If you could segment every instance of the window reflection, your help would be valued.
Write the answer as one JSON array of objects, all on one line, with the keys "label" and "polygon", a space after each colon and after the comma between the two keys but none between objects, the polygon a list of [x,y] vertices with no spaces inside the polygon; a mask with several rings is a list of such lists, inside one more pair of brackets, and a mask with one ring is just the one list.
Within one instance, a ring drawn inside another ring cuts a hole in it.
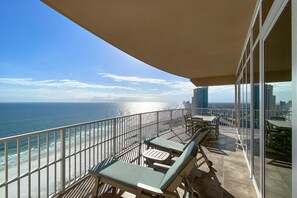
[{"label": "window reflection", "polygon": [[289,4],[283,12],[266,39],[264,45],[264,63],[265,73],[264,96],[264,109],[265,121],[264,119],[265,133],[265,193],[266,197],[292,197],[292,152],[292,134],[291,111],[292,104],[291,97],[292,88],[291,81],[291,8]]}]

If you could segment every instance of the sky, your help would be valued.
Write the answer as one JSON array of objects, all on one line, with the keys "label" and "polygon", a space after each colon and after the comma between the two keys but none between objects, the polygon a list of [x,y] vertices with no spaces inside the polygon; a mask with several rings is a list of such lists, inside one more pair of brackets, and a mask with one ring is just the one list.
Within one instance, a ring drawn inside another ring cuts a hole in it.
[{"label": "sky", "polygon": [[[1,33],[0,42],[0,102],[122,102],[145,101],[178,102],[185,100],[191,100],[194,86],[188,79],[180,77],[161,71],[134,58],[112,46],[84,29],[44,4],[38,0],[1,0],[0,5],[0,29]],[[234,86],[209,87],[209,102],[234,102]]]}]

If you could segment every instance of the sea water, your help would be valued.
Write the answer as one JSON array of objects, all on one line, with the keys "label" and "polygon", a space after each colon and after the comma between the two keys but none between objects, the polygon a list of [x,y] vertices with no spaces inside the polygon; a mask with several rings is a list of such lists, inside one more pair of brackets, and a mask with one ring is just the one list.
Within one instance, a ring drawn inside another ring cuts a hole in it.
[{"label": "sea water", "polygon": [[[132,102],[130,103],[0,103],[0,139],[3,138],[42,130],[85,122],[133,114],[154,111],[177,108],[181,107],[180,105],[167,103],[155,102]],[[8,142],[8,165],[15,165],[17,143],[16,141]],[[20,161],[26,160],[28,156],[27,143],[26,139],[22,139],[20,143],[21,148]],[[37,148],[37,136],[31,138],[32,145],[31,152],[31,156],[37,156],[38,149]],[[0,142],[0,169],[4,168],[5,161],[4,157],[4,144]],[[46,144],[41,144],[41,154],[46,151]],[[49,149],[53,148],[53,141],[50,141]],[[44,142],[45,137],[41,137],[41,142]],[[55,138],[59,139],[59,135]]]}]

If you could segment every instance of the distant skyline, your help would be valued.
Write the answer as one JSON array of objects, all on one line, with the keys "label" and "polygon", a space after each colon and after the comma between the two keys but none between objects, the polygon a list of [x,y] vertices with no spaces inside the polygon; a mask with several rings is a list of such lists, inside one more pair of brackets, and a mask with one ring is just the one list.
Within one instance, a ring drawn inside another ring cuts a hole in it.
[{"label": "distant skyline", "polygon": [[[74,23],[39,1],[3,0],[0,4],[0,25],[1,29],[0,46],[0,102],[119,102],[150,101],[175,102],[190,101],[195,87],[188,79],[180,77],[161,71],[138,60],[112,46]],[[234,85],[228,86],[209,87],[209,102],[234,102]]]}]

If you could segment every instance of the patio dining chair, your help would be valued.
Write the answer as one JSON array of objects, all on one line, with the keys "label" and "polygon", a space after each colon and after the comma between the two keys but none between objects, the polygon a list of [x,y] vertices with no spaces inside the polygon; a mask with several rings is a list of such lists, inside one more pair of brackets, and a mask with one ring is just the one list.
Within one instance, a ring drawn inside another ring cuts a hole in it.
[{"label": "patio dining chair", "polygon": [[219,116],[221,115],[217,116],[214,124],[211,123],[207,125],[211,128],[211,129],[213,132],[215,137],[218,138],[219,134],[219,130],[220,120],[221,116]]},{"label": "patio dining chair", "polygon": [[185,115],[184,118],[185,123],[186,133],[189,134],[191,130],[191,134],[193,129],[193,124],[191,115],[189,114],[187,115]]},{"label": "patio dining chair", "polygon": [[266,120],[265,121],[265,141],[267,146],[276,148],[278,147],[282,147],[284,142],[284,136],[282,132],[282,131],[279,130],[272,127],[270,123]]},{"label": "patio dining chair", "polygon": [[192,120],[192,126],[193,124],[192,131],[192,135],[194,135],[194,132],[204,127],[204,123],[203,118],[201,118],[193,117]]}]

